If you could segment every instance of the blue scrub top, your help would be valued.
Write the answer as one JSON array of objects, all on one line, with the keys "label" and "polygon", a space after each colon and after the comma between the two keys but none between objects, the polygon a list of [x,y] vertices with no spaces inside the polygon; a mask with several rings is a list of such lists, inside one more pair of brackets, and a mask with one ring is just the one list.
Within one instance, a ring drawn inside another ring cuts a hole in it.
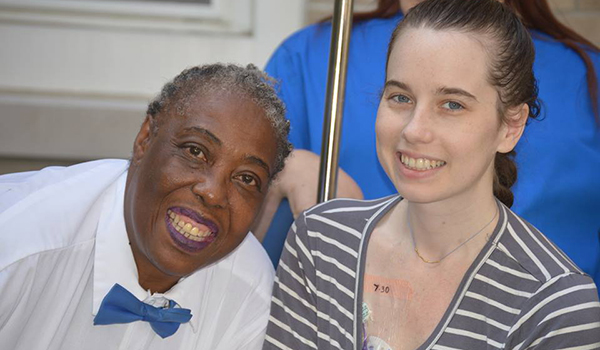
[{"label": "blue scrub top", "polygon": [[[586,80],[586,70],[582,60],[574,51],[538,32],[532,32],[536,49],[534,69],[539,85],[539,96],[543,104],[542,111],[543,120],[530,122],[517,146],[518,179],[513,189],[515,200],[512,209],[535,226],[555,243],[599,284],[600,280],[600,128],[593,116]],[[392,18],[363,21],[353,25],[350,44],[345,102],[340,150],[340,166],[359,184],[367,200],[397,193],[378,161],[375,143],[375,122],[380,93],[383,86],[387,48],[391,33],[403,16],[399,14]],[[266,70],[270,75],[281,81],[280,96],[286,104],[292,129],[289,138],[296,148],[309,150],[320,155],[331,28],[331,24],[314,24],[292,35],[276,50],[267,65]],[[264,245],[276,266],[292,217],[284,202],[265,238]],[[596,69],[600,69],[600,55],[590,53]]]}]

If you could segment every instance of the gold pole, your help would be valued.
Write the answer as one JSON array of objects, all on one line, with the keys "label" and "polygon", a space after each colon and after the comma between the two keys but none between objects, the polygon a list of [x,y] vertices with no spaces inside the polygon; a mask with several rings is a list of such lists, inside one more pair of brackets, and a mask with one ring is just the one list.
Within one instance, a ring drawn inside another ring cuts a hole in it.
[{"label": "gold pole", "polygon": [[330,50],[324,119],[318,194],[317,202],[321,202],[335,198],[338,173],[339,148],[343,111],[349,42],[352,23],[353,0],[336,0],[332,22],[332,30]]}]

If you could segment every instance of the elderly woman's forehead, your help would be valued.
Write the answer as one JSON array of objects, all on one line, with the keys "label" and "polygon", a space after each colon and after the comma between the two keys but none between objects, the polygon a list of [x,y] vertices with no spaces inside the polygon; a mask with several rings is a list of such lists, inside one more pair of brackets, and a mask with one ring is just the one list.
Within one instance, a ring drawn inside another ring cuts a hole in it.
[{"label": "elderly woman's forehead", "polygon": [[246,102],[250,102],[260,107],[250,93],[239,87],[231,85],[222,84],[222,85],[203,86],[187,89],[182,89],[169,100],[163,111],[166,114],[170,115],[174,114],[179,115],[185,115],[189,113],[191,109],[201,109],[205,106],[214,106],[220,104],[225,104],[238,103],[242,101]]}]

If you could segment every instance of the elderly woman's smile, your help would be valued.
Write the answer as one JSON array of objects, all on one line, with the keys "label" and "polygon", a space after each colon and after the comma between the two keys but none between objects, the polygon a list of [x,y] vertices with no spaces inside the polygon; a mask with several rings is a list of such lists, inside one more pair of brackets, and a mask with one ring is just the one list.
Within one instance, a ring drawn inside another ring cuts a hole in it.
[{"label": "elderly woman's smile", "polygon": [[167,228],[174,241],[184,249],[193,252],[201,250],[215,240],[218,233],[218,229],[216,225],[213,221],[204,218],[198,213],[190,209],[181,207],[172,207],[167,212],[166,220]]}]

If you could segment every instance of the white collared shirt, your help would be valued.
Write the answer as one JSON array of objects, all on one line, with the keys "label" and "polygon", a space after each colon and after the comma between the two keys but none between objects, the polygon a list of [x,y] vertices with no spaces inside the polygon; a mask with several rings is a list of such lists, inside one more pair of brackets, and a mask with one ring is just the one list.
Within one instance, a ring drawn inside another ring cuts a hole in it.
[{"label": "white collared shirt", "polygon": [[[182,279],[166,293],[151,295],[137,283],[137,272],[126,234],[123,213],[124,191],[128,162],[120,160],[104,160],[63,168],[49,168],[39,171],[0,177],[0,348],[5,349],[221,349],[261,349],[268,317],[273,270],[268,257],[253,235],[249,234],[239,247],[223,259]],[[163,339],[156,335],[147,322],[94,326],[93,319],[105,295],[115,283],[119,283],[139,299],[151,304],[158,303],[167,298],[192,311],[193,319],[181,326],[173,336]]]}]

